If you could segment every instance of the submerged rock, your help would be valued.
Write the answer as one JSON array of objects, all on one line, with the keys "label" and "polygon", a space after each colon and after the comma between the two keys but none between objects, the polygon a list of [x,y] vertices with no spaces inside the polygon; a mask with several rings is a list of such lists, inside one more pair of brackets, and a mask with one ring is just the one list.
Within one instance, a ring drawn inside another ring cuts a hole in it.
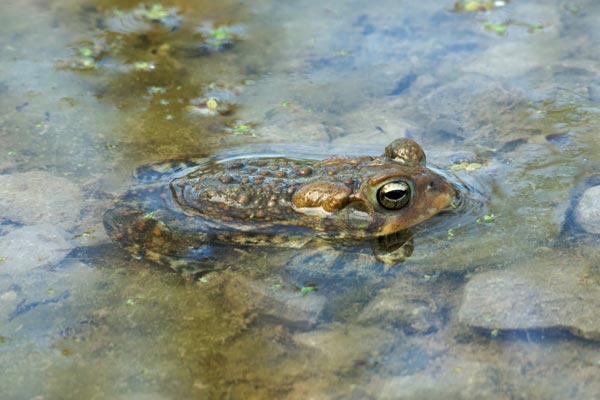
[{"label": "submerged rock", "polygon": [[370,386],[374,392],[379,394],[375,398],[380,400],[419,399],[436,399],[440,398],[455,399],[508,399],[512,398],[497,383],[500,377],[499,371],[493,366],[477,362],[456,363],[452,369],[441,370],[436,374],[429,375],[421,373],[384,379],[375,379]]},{"label": "submerged rock", "polygon": [[4,235],[0,241],[0,274],[14,275],[26,273],[35,268],[42,267],[50,267],[55,265],[62,261],[73,248],[72,244],[68,241],[68,236],[65,231],[58,227],[48,224],[42,224],[17,229]]},{"label": "submerged rock", "polygon": [[317,350],[324,355],[327,360],[336,370],[351,367],[359,363],[374,361],[388,351],[392,344],[395,335],[388,332],[372,327],[364,327],[356,326],[351,329],[347,327],[333,325],[327,329],[323,329],[295,334],[293,340],[296,344]]},{"label": "submerged rock", "polygon": [[580,200],[575,209],[575,221],[582,229],[588,233],[596,234],[600,234],[600,186],[593,186],[584,191]]},{"label": "submerged rock", "polygon": [[600,174],[590,176],[584,181],[575,186],[571,192],[570,206],[566,212],[564,221],[562,234],[565,238],[569,239],[582,233],[587,234],[600,234]]},{"label": "submerged rock", "polygon": [[0,175],[0,220],[5,219],[25,225],[41,224],[43,223],[58,224],[65,229],[71,229],[80,218],[81,211],[84,206],[83,196],[78,186],[67,179],[53,175],[44,171],[31,171],[29,172],[6,175]]},{"label": "submerged rock", "polygon": [[228,274],[224,289],[225,299],[232,309],[247,314],[257,314],[290,325],[302,328],[308,328],[316,323],[325,303],[325,298],[315,293],[310,293],[306,295],[255,281],[249,278],[233,274]]},{"label": "submerged rock", "polygon": [[598,281],[597,271],[592,271],[585,265],[572,258],[565,257],[560,258],[553,254],[546,256],[537,256],[531,260],[515,265],[505,270],[491,271],[474,276],[465,287],[464,298],[459,313],[459,320],[468,326],[493,330],[565,329],[578,336],[589,339],[600,340],[600,316],[597,311],[600,306],[600,288]]},{"label": "submerged rock", "polygon": [[359,322],[370,324],[390,324],[403,329],[408,333],[429,333],[438,330],[443,324],[441,320],[440,312],[432,296],[431,289],[427,284],[409,276],[403,276],[389,287],[383,290],[372,300],[358,317]]}]

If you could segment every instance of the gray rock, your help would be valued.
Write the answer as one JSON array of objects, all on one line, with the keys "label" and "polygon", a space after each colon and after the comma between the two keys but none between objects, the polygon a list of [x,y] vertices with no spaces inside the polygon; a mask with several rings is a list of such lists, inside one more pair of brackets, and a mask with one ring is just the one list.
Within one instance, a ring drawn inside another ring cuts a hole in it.
[{"label": "gray rock", "polygon": [[83,196],[78,186],[65,178],[59,177],[43,171],[33,171],[29,172],[6,175],[0,175],[0,219],[6,219],[27,225],[46,223],[59,224],[66,229],[73,228],[79,219],[81,211],[84,205]]},{"label": "gray rock", "polygon": [[37,225],[20,228],[0,237],[0,257],[3,261],[0,262],[0,275],[6,274],[13,275],[26,273],[35,268],[52,266],[58,264],[73,248],[65,231],[58,227],[48,224]]},{"label": "gray rock", "polygon": [[465,287],[463,301],[459,313],[459,320],[468,326],[487,329],[518,330],[549,328],[566,329],[576,335],[589,339],[600,340],[600,315],[596,312],[600,306],[600,287],[594,272],[574,258],[569,258],[552,253],[544,256],[536,256],[531,260],[512,266],[506,270],[490,271],[474,276]]},{"label": "gray rock", "polygon": [[589,233],[596,234],[600,234],[600,186],[595,186],[586,190],[583,194],[575,210],[575,219],[577,224],[584,230]]}]

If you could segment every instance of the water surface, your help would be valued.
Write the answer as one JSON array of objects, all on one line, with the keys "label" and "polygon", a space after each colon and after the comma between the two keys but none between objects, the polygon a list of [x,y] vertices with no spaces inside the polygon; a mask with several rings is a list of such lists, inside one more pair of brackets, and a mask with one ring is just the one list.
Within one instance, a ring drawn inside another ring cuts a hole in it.
[{"label": "water surface", "polygon": [[[0,198],[0,356],[3,399],[356,398],[592,398],[600,395],[598,383],[600,323],[584,311],[596,306],[597,236],[564,234],[564,219],[577,188],[600,166],[599,123],[600,81],[597,22],[600,5],[592,1],[501,2],[405,1],[170,1],[156,4],[125,0],[5,1],[0,6],[0,176],[4,189]],[[464,161],[472,170],[454,171],[482,191],[485,205],[475,210],[473,220],[450,219],[415,229],[415,251],[406,262],[388,269],[367,252],[315,247],[296,250],[227,246],[206,264],[215,271],[195,281],[133,258],[105,237],[101,215],[134,182],[132,171],[140,165],[167,159],[271,150],[292,155],[379,154],[393,139],[408,135],[424,146],[429,161],[449,171]],[[498,304],[473,306],[471,298],[494,279],[509,284],[489,295]],[[539,290],[523,296],[522,285],[507,278],[524,279]],[[516,299],[511,315],[503,305],[506,298]],[[213,97],[220,101],[216,111],[206,102]],[[547,292],[563,293],[561,298],[545,297]]]}]

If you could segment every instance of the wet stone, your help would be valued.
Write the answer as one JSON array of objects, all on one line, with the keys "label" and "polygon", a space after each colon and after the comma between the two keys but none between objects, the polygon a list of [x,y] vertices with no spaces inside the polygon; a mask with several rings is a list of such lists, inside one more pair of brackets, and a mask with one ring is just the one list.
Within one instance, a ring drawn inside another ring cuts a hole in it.
[{"label": "wet stone", "polygon": [[55,176],[43,171],[33,171],[0,176],[0,219],[6,219],[23,224],[28,225],[45,223],[58,224],[65,229],[73,228],[79,220],[81,211],[84,206],[84,199],[78,186],[65,178]]},{"label": "wet stone", "polygon": [[229,170],[230,169],[240,169],[244,167],[244,163],[242,162],[234,162],[228,165]]},{"label": "wet stone", "polygon": [[600,340],[600,315],[597,311],[600,307],[600,273],[589,269],[587,265],[573,257],[560,256],[555,254],[550,254],[543,256],[537,256],[530,260],[514,265],[507,269],[484,272],[473,277],[465,287],[463,300],[459,313],[460,321],[468,326],[492,330],[565,329],[578,336],[589,339]]},{"label": "wet stone", "polygon": [[500,371],[490,365],[477,362],[463,362],[453,364],[453,368],[443,369],[437,373],[428,375],[421,372],[416,374],[375,380],[369,387],[378,394],[375,398],[379,400],[422,399],[508,399],[512,398],[497,383],[500,378]]},{"label": "wet stone", "polygon": [[386,353],[393,342],[393,334],[377,328],[356,326],[351,328],[347,327],[341,327],[333,325],[328,329],[323,329],[307,332],[298,333],[293,336],[293,341],[298,345],[309,347],[320,352],[334,365],[336,369],[347,367],[351,367],[362,360],[364,361],[376,358]]},{"label": "wet stone", "polygon": [[48,224],[37,225],[29,226],[17,229],[3,236],[0,241],[0,263],[0,275],[16,275],[26,273],[36,268],[46,267],[50,267],[55,265],[62,261],[73,248],[69,242],[67,233],[59,227]]},{"label": "wet stone", "polygon": [[242,194],[237,198],[237,202],[241,205],[245,205],[249,204],[251,200],[250,196],[246,194]]},{"label": "wet stone", "polygon": [[18,334],[21,340],[27,336],[47,332],[51,319],[57,318],[60,322],[53,323],[65,324],[65,312],[59,305],[69,301],[72,294],[85,292],[91,288],[98,277],[96,270],[79,261],[73,260],[67,260],[51,272],[43,269],[36,269],[25,275],[11,275],[5,276],[0,274],[0,320],[3,327],[8,328],[12,323],[15,328],[22,324],[29,327]]},{"label": "wet stone", "polygon": [[227,279],[224,291],[225,297],[232,309],[243,310],[248,313],[261,315],[288,325],[305,329],[316,324],[325,304],[325,298],[314,292],[304,296],[299,293],[257,282],[243,276],[231,274]]},{"label": "wet stone", "polygon": [[308,167],[302,167],[298,172],[299,175],[302,176],[309,176],[311,175],[313,171],[312,168]]},{"label": "wet stone", "polygon": [[431,294],[431,286],[424,282],[410,276],[400,276],[398,280],[387,288],[382,290],[367,306],[359,316],[358,321],[369,325],[380,324],[390,324],[402,329],[409,333],[428,333],[439,330],[442,325],[442,318]]},{"label": "wet stone", "polygon": [[600,186],[595,186],[586,190],[583,194],[575,210],[575,219],[577,224],[584,230],[589,233],[596,234],[600,234]]},{"label": "wet stone", "polygon": [[221,183],[232,183],[234,180],[232,176],[228,175],[225,175],[221,177],[220,180]]}]

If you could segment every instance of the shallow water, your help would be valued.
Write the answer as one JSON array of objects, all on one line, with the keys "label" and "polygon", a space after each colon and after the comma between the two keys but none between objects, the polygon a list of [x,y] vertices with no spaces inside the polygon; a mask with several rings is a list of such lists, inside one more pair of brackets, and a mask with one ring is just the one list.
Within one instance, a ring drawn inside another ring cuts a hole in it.
[{"label": "shallow water", "polygon": [[[424,0],[419,2],[367,1],[174,1],[145,5],[136,1],[6,0],[0,5],[0,360],[2,399],[358,398],[598,398],[600,319],[591,312],[599,305],[597,236],[564,229],[568,207],[600,165],[599,123],[600,83],[597,22],[600,5],[593,1],[523,1],[485,3]],[[430,162],[449,171],[465,160],[474,170],[452,171],[482,191],[483,205],[471,203],[473,219],[443,216],[414,230],[414,252],[406,262],[389,268],[373,258],[369,250],[313,246],[301,249],[217,246],[201,267],[214,270],[196,281],[133,258],[107,238],[101,219],[116,197],[135,182],[131,172],[140,165],[167,159],[264,152],[293,155],[378,154],[393,138],[410,135],[424,147]],[[206,102],[213,96],[220,101],[216,112]]]}]

